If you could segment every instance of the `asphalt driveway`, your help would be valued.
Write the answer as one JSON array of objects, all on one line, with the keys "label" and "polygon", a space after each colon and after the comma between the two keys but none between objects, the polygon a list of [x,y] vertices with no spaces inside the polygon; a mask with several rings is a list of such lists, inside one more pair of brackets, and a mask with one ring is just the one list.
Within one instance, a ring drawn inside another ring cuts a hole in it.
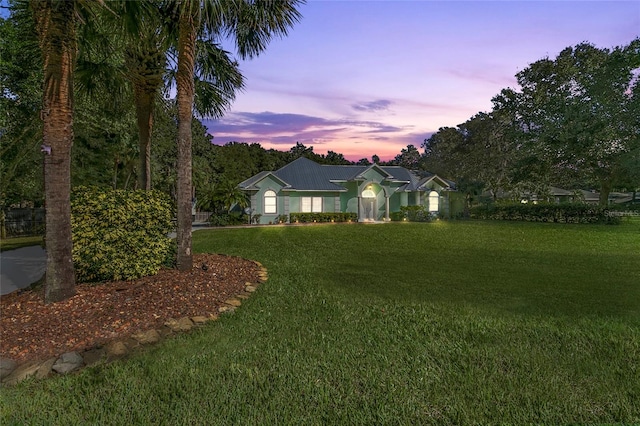
[{"label": "asphalt driveway", "polygon": [[4,295],[25,287],[39,280],[44,274],[46,267],[46,251],[39,245],[0,252],[0,295]]}]

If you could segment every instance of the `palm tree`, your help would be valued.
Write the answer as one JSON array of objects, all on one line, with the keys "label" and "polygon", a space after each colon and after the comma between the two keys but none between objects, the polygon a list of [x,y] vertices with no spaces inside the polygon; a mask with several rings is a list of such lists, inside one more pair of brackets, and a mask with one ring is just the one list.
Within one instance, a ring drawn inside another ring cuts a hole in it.
[{"label": "palm tree", "polygon": [[46,228],[47,260],[45,290],[45,302],[49,303],[63,300],[75,294],[75,280],[72,253],[70,202],[70,174],[71,148],[73,140],[73,75],[76,57],[77,45],[76,33],[77,5],[75,1],[38,0],[31,3],[44,65],[44,90],[42,107],[44,167],[46,218]]},{"label": "palm tree", "polygon": [[139,136],[139,162],[138,187],[147,190],[151,190],[151,140],[154,108],[156,100],[164,81],[164,74],[166,67],[166,52],[165,41],[160,32],[153,29],[141,34],[141,38],[136,42],[132,42],[127,46],[125,54],[125,62],[128,73],[127,74],[132,84],[136,109],[136,113]]},{"label": "palm tree", "polygon": [[302,17],[296,8],[304,0],[282,0],[278,1],[258,0],[182,0],[177,3],[179,7],[178,66],[177,74],[178,138],[177,229],[177,242],[178,246],[177,265],[179,270],[188,270],[192,268],[191,237],[192,170],[191,145],[191,122],[194,97],[194,79],[195,63],[197,55],[196,42],[199,30],[212,41],[228,36],[234,37],[239,55],[243,58],[250,58],[256,56],[264,50],[273,37],[286,35],[289,28]]}]

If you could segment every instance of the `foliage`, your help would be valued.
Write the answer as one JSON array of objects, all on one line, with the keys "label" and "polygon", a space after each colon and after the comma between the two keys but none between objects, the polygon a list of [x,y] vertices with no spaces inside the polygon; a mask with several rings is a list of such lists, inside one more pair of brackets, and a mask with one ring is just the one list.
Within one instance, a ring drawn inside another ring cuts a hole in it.
[{"label": "foliage", "polygon": [[471,218],[481,219],[502,220],[511,220],[541,222],[582,223],[595,223],[618,224],[621,222],[618,217],[609,215],[609,211],[607,208],[581,203],[565,203],[561,204],[547,203],[492,203],[476,206],[471,209]]},{"label": "foliage", "polygon": [[[289,222],[288,221],[288,216],[284,214],[278,215],[276,222],[281,224]],[[259,221],[259,218],[258,219]]]},{"label": "foliage", "polygon": [[357,222],[358,218],[356,213],[290,213],[289,220],[290,223],[311,223],[318,222],[316,223],[339,222]]},{"label": "foliage", "polygon": [[214,213],[210,216],[209,220],[209,224],[216,227],[229,226],[233,226],[244,225],[248,223],[248,217],[246,214],[239,212],[224,212],[222,213]]},{"label": "foliage", "polygon": [[448,127],[442,128],[428,139],[424,141],[425,155],[424,167],[429,171],[442,174],[451,178],[458,182],[482,182],[483,189],[490,190],[495,199],[499,190],[510,190],[516,183],[516,167],[521,155],[517,148],[517,139],[513,128],[514,124],[512,113],[507,106],[502,106],[489,113],[480,113],[454,128]]},{"label": "foliage", "polygon": [[393,221],[403,221],[405,218],[405,213],[401,211],[396,211],[398,212],[390,212],[390,220]]},{"label": "foliage", "polygon": [[518,82],[522,88],[521,92],[507,91],[514,100],[520,119],[520,125],[527,149],[538,161],[546,165],[553,177],[563,176],[592,182],[600,186],[600,204],[606,205],[609,193],[613,187],[623,182],[630,183],[630,176],[635,175],[635,186],[640,185],[640,176],[636,168],[640,153],[640,123],[637,118],[640,114],[640,81],[637,74],[640,64],[640,39],[636,38],[629,45],[608,49],[600,49],[586,42],[565,49],[554,59],[547,58],[539,60],[517,74]]},{"label": "foliage", "polygon": [[401,206],[400,211],[403,215],[403,220],[405,219],[410,222],[428,222],[432,220],[432,216],[424,206],[420,205],[414,205],[410,206]]},{"label": "foliage", "polygon": [[41,145],[42,141],[42,123],[38,116],[42,99],[42,61],[35,32],[32,14],[27,10],[14,10],[10,17],[6,19],[0,17],[0,102],[0,174],[0,207],[23,204],[41,206],[43,201],[43,178]]},{"label": "foliage", "polygon": [[171,202],[166,195],[157,191],[134,191],[79,187],[72,192],[72,208],[73,256],[78,281],[127,280],[155,274],[166,261],[171,251],[171,240],[167,235],[172,229],[173,210]]},{"label": "foliage", "polygon": [[395,165],[400,166],[406,168],[410,170],[416,170],[419,168],[420,164],[421,155],[417,148],[414,145],[410,144],[405,148],[401,149],[401,153],[396,156],[395,159],[389,162],[389,165]]}]

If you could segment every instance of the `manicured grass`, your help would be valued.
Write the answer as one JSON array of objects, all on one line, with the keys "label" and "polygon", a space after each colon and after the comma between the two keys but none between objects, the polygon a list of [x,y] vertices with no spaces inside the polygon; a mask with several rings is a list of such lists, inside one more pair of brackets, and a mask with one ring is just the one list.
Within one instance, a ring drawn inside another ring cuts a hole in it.
[{"label": "manicured grass", "polygon": [[13,250],[19,248],[37,245],[41,245],[43,241],[43,236],[31,236],[29,237],[19,237],[3,239],[0,239],[0,252],[3,251]]},{"label": "manicured grass", "polygon": [[565,225],[525,223],[439,222],[430,224],[336,225],[211,230],[194,233],[195,250],[237,255],[261,261],[270,270],[270,279],[235,313],[194,332],[164,342],[128,360],[86,370],[79,374],[2,389],[1,424],[410,424],[640,423],[640,226],[636,222],[615,226]]}]

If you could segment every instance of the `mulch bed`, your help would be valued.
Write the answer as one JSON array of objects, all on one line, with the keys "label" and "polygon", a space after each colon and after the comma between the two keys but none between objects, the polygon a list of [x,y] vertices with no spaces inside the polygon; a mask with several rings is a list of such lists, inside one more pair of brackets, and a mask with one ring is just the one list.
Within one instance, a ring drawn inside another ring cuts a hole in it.
[{"label": "mulch bed", "polygon": [[44,305],[42,290],[16,292],[0,297],[0,357],[9,358],[20,363],[35,359],[45,359],[72,351],[81,351],[105,344],[112,340],[125,338],[138,332],[161,327],[167,319],[217,314],[223,302],[243,291],[246,282],[257,283],[260,267],[252,261],[236,257],[212,254],[194,254],[194,267],[189,271],[163,269],[156,275],[132,281],[117,281],[94,284],[77,284],[75,296],[62,302]]}]

